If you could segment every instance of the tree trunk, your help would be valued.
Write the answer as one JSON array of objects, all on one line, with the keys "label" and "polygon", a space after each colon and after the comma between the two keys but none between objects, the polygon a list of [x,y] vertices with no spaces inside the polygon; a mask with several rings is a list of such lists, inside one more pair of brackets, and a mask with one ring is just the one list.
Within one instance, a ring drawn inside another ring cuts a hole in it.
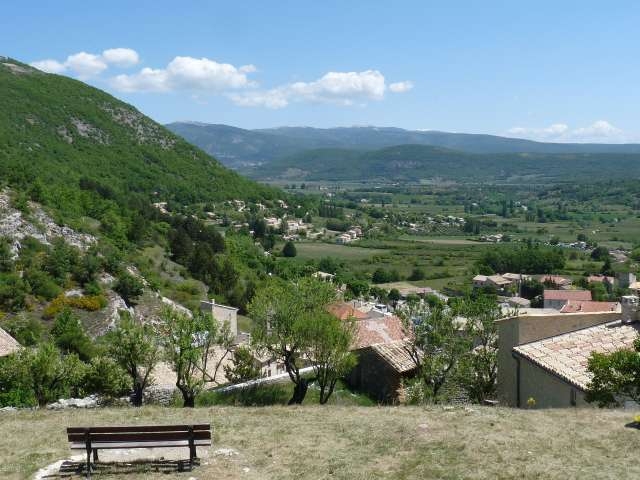
[{"label": "tree trunk", "polygon": [[133,391],[131,397],[131,402],[133,406],[137,407],[141,407],[143,403],[143,391],[142,384],[138,382],[136,382],[134,386]]},{"label": "tree trunk", "polygon": [[298,404],[302,404],[307,392],[308,386],[308,381],[304,378],[300,378],[297,384],[295,384],[292,398],[289,400],[288,405]]},{"label": "tree trunk", "polygon": [[195,395],[191,394],[187,394],[183,393],[183,408],[194,408],[195,406]]}]

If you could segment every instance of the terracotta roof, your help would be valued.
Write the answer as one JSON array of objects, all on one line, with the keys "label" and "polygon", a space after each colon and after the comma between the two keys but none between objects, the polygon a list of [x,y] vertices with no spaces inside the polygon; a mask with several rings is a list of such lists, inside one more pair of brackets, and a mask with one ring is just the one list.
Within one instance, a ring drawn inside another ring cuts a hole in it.
[{"label": "terracotta roof", "polygon": [[417,368],[416,362],[410,353],[410,345],[408,341],[397,341],[391,343],[379,344],[371,346],[371,349],[379,356],[390,366],[399,373],[403,373],[411,371]]},{"label": "terracotta roof", "polygon": [[588,301],[592,300],[591,292],[588,290],[544,290],[543,297],[546,300],[563,300]]},{"label": "terracotta roof", "polygon": [[592,352],[605,353],[610,353],[618,350],[631,348],[640,331],[640,323],[636,322],[627,325],[617,321],[584,329],[513,347],[515,352],[535,364],[581,389],[585,390],[591,378],[587,369],[588,359]]},{"label": "terracotta roof", "polygon": [[350,318],[357,319],[362,319],[367,318],[367,314],[358,310],[352,306],[346,303],[336,303],[328,306],[328,311],[334,315],[341,320],[346,320]]},{"label": "terracotta roof", "polygon": [[21,346],[15,339],[4,330],[0,327],[0,356],[6,356],[11,354],[19,350]]},{"label": "terracotta roof", "polygon": [[569,300],[560,310],[561,313],[585,313],[608,312],[615,312],[620,311],[620,304],[617,302],[584,301],[579,301]]},{"label": "terracotta roof", "polygon": [[367,318],[356,321],[356,332],[354,345],[353,349],[358,349],[371,346],[377,344],[390,343],[392,342],[406,340],[408,335],[401,320],[397,317],[393,316],[384,316],[375,318]]}]

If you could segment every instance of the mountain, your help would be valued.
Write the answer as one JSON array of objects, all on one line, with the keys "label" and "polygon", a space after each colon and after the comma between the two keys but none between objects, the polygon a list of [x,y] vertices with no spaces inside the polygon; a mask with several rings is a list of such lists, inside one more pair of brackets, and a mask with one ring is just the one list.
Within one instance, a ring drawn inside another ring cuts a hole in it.
[{"label": "mountain", "polygon": [[310,143],[303,140],[299,140],[282,135],[278,135],[243,129],[226,125],[208,124],[203,124],[191,122],[178,122],[165,125],[168,129],[217,158],[226,165],[235,168],[250,167],[301,151],[309,147]]},{"label": "mountain", "polygon": [[623,154],[640,153],[640,144],[609,144],[545,143],[522,139],[480,134],[455,133],[432,131],[411,131],[398,128],[376,127],[344,127],[323,129],[307,127],[284,127],[254,130],[248,130],[222,125],[213,125],[190,122],[176,122],[167,126],[170,130],[215,156],[228,166],[242,171],[312,149],[336,148],[358,150],[372,150],[401,145],[425,145],[445,148],[478,154],[521,153],[552,154],[595,154],[602,153]]},{"label": "mountain", "polygon": [[185,204],[234,198],[261,198],[279,195],[276,190],[248,180],[225,168],[216,160],[198,148],[193,146],[127,104],[102,91],[67,77],[45,73],[12,59],[3,57],[0,61],[0,178],[11,186],[37,194],[44,203],[80,213],[81,190],[95,190],[106,198],[139,196],[143,198],[179,202]]},{"label": "mountain", "polygon": [[256,177],[282,180],[385,181],[416,182],[431,179],[443,179],[461,182],[569,182],[589,182],[595,180],[640,178],[640,154],[596,153],[555,154],[521,153],[478,154],[425,145],[401,145],[370,151],[361,151],[334,148],[307,150],[260,166],[253,173]]}]

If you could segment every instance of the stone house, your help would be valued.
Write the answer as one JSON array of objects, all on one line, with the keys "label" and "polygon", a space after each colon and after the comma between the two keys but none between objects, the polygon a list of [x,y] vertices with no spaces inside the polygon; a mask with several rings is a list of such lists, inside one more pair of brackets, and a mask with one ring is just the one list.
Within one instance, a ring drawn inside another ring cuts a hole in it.
[{"label": "stone house", "polygon": [[356,351],[358,358],[358,363],[347,377],[347,382],[353,387],[367,394],[372,398],[381,403],[394,404],[400,402],[404,396],[403,387],[405,380],[414,377],[417,371],[417,364],[411,353],[410,341],[400,340],[392,342],[376,344],[361,348]]},{"label": "stone house", "polygon": [[587,290],[549,290],[545,289],[543,293],[544,304],[544,308],[551,308],[559,310],[569,301],[574,301],[583,302],[592,300],[591,292]]},{"label": "stone house", "polygon": [[[621,311],[564,313],[551,309],[529,309],[526,314],[506,318],[496,321],[498,329],[498,397],[501,404],[513,407],[525,407],[529,397],[535,398],[537,407],[562,407],[583,404],[584,382],[580,384],[580,376],[584,374],[587,359],[591,351],[600,351],[596,339],[601,340],[603,331],[599,331],[595,336],[588,332],[586,336],[565,336],[572,333],[614,322],[620,322],[624,315]],[[570,376],[557,374],[561,364],[570,364],[576,369]],[[616,332],[613,330],[605,330],[604,332]]]},{"label": "stone house", "polygon": [[640,323],[616,321],[583,329],[517,346],[513,350],[518,365],[520,381],[519,386],[520,403],[532,397],[536,400],[536,407],[546,408],[551,407],[585,406],[589,405],[585,400],[585,392],[591,377],[587,369],[588,360],[592,352],[603,353],[612,353],[618,350],[631,348],[640,331]]},{"label": "stone house", "polygon": [[234,307],[217,304],[213,298],[209,301],[201,301],[200,307],[202,312],[209,313],[222,325],[228,321],[231,332],[234,337],[238,337],[237,316],[238,309]]}]

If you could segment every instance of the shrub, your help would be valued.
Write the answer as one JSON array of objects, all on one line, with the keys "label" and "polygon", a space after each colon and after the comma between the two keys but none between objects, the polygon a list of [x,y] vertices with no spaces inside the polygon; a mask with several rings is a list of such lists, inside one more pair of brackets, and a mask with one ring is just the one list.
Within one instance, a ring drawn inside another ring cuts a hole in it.
[{"label": "shrub", "polygon": [[63,294],[61,294],[52,301],[43,311],[43,318],[50,319],[55,317],[65,310],[65,308],[75,308],[88,311],[98,311],[105,307],[108,303],[107,299],[102,295],[76,296],[67,297]]}]

